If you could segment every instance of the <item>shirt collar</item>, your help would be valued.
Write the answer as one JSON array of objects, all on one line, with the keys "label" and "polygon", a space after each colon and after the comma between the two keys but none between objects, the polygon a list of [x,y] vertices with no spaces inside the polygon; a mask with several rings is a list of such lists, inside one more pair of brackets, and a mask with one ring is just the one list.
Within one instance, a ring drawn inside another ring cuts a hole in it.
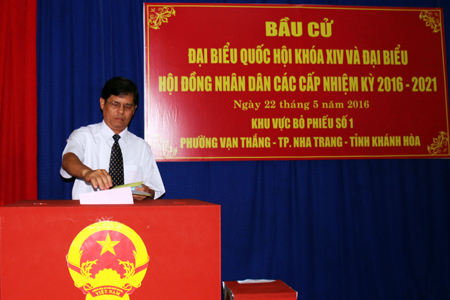
[{"label": "shirt collar", "polygon": [[[103,120],[101,124],[101,130],[102,134],[106,141],[113,143],[113,138],[112,138],[115,133],[107,126],[104,120]],[[126,145],[128,141],[129,135],[128,127],[118,134],[122,137],[121,138],[119,141],[120,143],[124,143],[124,145]]]}]

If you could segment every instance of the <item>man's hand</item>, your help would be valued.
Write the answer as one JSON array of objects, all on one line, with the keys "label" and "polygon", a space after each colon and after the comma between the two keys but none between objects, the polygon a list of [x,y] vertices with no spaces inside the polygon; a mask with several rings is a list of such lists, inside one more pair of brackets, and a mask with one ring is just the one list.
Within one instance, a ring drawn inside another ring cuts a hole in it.
[{"label": "man's hand", "polygon": [[[62,168],[72,175],[76,177],[81,178],[87,182],[91,182],[94,189],[100,188],[102,190],[107,190],[113,186],[111,177],[107,171],[103,169],[93,170],[88,167],[82,163],[76,155],[72,153],[66,153],[63,157]],[[155,191],[151,189],[145,185],[136,188],[137,192],[138,191],[146,192],[152,195],[150,196],[133,195],[134,200],[141,201],[147,199],[154,199]]]},{"label": "man's hand", "polygon": [[111,177],[106,170],[102,169],[94,170],[88,169],[86,169],[82,171],[82,175],[83,179],[87,182],[91,182],[91,183],[94,188],[95,189],[100,188],[100,190],[106,190],[112,187],[113,186]]},{"label": "man's hand", "polygon": [[133,199],[139,201],[141,201],[147,199],[154,199],[155,192],[147,186],[143,184],[140,186],[135,188],[136,192],[137,191],[145,192],[151,194],[151,196],[145,197],[147,196],[139,195],[133,195]]},{"label": "man's hand", "polygon": [[102,169],[97,170],[93,170],[88,167],[81,162],[77,156],[73,153],[66,153],[63,157],[62,168],[68,172],[69,174],[78,178],[81,178],[87,182],[91,182],[92,186],[96,189],[99,188],[103,190],[109,189],[112,185],[112,180],[110,176],[106,170]]}]

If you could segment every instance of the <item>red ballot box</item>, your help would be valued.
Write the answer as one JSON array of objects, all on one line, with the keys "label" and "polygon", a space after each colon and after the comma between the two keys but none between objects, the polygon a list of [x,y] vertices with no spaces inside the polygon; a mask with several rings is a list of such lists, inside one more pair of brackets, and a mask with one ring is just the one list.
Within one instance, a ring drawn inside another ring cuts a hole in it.
[{"label": "red ballot box", "polygon": [[76,200],[39,200],[35,201],[23,201],[0,207],[1,229],[0,234],[1,300],[40,299],[51,299],[80,300],[84,299],[107,300],[117,299],[148,300],[199,299],[212,300],[221,298],[220,206],[196,200],[158,200],[138,202],[133,205],[81,205]]},{"label": "red ballot box", "polygon": [[262,282],[249,283],[247,282],[241,283],[237,281],[225,281],[223,284],[224,295],[223,300],[249,300],[254,299],[277,300],[297,300],[297,292],[280,280],[274,280],[276,281]]}]

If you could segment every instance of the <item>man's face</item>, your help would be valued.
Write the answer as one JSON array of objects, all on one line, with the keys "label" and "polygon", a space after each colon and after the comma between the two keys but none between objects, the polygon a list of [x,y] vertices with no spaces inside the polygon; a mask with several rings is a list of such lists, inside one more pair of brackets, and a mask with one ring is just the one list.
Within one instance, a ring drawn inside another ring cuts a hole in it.
[{"label": "man's face", "polygon": [[105,101],[103,98],[100,98],[100,106],[103,112],[103,116],[104,120],[107,125],[114,133],[118,134],[127,128],[132,118],[137,107],[138,106],[134,106],[133,95],[118,96],[112,95]]}]

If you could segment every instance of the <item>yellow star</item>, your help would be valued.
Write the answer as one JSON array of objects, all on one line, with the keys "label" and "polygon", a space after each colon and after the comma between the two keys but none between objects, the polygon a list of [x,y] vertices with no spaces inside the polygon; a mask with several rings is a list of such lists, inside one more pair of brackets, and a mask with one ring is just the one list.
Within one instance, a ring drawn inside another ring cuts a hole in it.
[{"label": "yellow star", "polygon": [[96,242],[103,246],[102,250],[100,255],[104,254],[105,252],[109,251],[115,255],[116,255],[113,247],[119,243],[121,241],[111,241],[111,239],[109,233],[108,233],[105,241],[98,241]]}]

